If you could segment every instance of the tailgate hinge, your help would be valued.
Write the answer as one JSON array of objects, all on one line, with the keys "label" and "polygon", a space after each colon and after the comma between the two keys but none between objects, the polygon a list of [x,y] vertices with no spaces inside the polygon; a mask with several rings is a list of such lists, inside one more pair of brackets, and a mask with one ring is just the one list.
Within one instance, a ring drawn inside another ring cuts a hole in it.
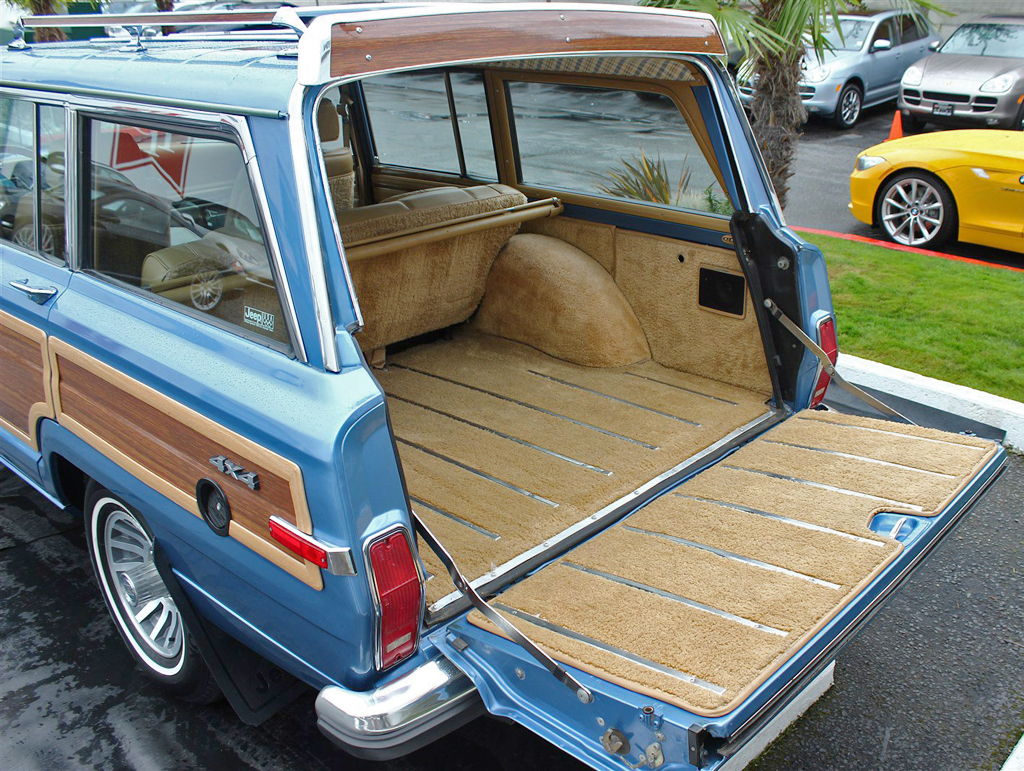
[{"label": "tailgate hinge", "polygon": [[840,375],[824,350],[794,322],[784,314],[773,300],[766,298],[763,303],[773,317],[777,320],[807,348],[812,352],[819,361],[823,369],[837,385],[859,399],[885,414],[902,420],[911,425],[917,424],[896,410],[855,385],[847,381]]},{"label": "tailgate hinge", "polygon": [[469,599],[473,606],[490,621],[496,625],[508,638],[525,650],[557,679],[573,691],[581,703],[588,704],[594,700],[591,691],[577,681],[566,669],[552,659],[531,640],[492,607],[486,601],[463,575],[450,555],[410,506],[413,523],[420,535],[440,560],[449,573],[456,588]]}]

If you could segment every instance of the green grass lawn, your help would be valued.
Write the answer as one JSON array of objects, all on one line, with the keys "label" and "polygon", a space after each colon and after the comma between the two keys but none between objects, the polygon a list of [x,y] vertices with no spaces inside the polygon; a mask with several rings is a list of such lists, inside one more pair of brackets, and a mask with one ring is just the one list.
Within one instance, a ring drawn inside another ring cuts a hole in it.
[{"label": "green grass lawn", "polygon": [[1024,273],[886,249],[881,247],[811,234],[800,234],[823,250],[827,263],[836,315],[840,351],[1024,402]]}]

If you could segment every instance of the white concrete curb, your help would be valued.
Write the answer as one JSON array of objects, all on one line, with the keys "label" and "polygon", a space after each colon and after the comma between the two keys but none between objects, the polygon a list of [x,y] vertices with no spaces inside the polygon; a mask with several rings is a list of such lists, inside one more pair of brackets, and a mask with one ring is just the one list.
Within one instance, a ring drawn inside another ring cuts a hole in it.
[{"label": "white concrete curb", "polygon": [[847,354],[840,353],[837,368],[843,377],[858,385],[876,389],[929,406],[981,422],[1006,431],[1006,444],[1017,449],[1024,449],[1024,403],[914,373]]},{"label": "white concrete curb", "polygon": [[1015,748],[1011,753],[1001,771],[1024,771],[1024,737],[1023,735]]}]

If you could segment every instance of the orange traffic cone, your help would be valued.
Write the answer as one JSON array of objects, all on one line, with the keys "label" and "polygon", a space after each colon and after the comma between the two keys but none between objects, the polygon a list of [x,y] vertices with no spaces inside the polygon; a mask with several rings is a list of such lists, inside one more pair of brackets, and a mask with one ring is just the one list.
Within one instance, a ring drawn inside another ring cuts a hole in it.
[{"label": "orange traffic cone", "polygon": [[895,112],[893,121],[889,135],[886,141],[902,138],[903,134],[901,111],[897,110]]}]

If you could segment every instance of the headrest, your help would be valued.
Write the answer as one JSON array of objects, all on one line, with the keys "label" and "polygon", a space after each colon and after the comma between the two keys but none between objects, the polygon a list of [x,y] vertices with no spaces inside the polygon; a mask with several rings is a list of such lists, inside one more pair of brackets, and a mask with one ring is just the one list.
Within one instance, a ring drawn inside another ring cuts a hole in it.
[{"label": "headrest", "polygon": [[340,123],[337,109],[333,102],[327,99],[323,99],[320,103],[317,114],[317,122],[318,130],[321,142],[329,142],[337,140],[340,136]]}]

